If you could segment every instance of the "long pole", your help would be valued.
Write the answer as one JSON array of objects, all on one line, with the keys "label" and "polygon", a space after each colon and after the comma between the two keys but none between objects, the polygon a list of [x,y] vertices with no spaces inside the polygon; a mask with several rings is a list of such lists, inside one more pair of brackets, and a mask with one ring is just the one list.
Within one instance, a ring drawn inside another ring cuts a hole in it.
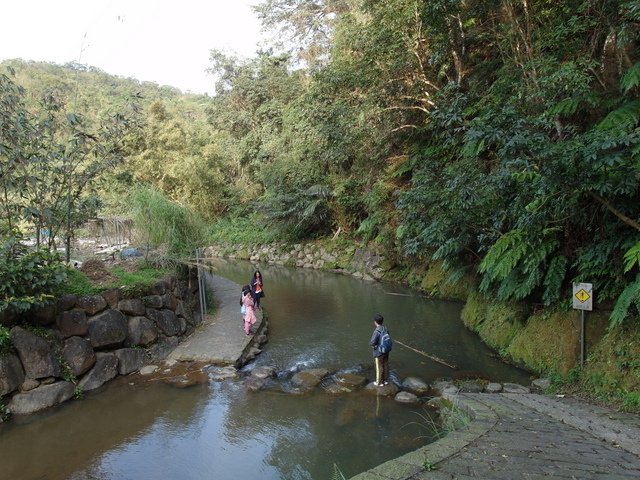
[{"label": "long pole", "polygon": [[196,264],[198,280],[199,300],[201,312],[201,317],[203,321],[204,319],[205,312],[204,308],[202,296],[202,288],[201,273],[199,259],[199,249],[196,249]]},{"label": "long pole", "polygon": [[405,347],[434,361],[441,364],[453,369],[457,369],[458,367],[443,360],[433,355],[431,355],[421,350],[417,349],[405,344],[397,339],[394,339],[394,342],[399,344]]},{"label": "long pole", "polygon": [[581,310],[581,339],[580,364],[581,370],[584,366],[585,350],[585,310]]}]

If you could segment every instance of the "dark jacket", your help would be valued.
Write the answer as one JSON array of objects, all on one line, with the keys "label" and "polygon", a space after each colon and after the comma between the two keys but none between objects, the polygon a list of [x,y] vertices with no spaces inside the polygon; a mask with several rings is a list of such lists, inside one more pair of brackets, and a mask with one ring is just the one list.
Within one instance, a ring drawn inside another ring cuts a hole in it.
[{"label": "dark jacket", "polygon": [[373,357],[379,357],[386,354],[381,353],[378,348],[380,344],[382,335],[389,330],[383,325],[381,325],[376,327],[372,335],[369,345],[373,347],[372,352]]}]

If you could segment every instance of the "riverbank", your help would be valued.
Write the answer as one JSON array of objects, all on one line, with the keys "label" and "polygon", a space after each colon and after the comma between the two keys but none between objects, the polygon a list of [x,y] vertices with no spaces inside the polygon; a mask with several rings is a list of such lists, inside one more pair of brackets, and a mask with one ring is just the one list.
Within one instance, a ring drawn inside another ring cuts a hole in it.
[{"label": "riverbank", "polygon": [[398,260],[344,238],[314,242],[290,244],[280,242],[263,245],[223,244],[207,247],[205,255],[212,258],[225,257],[294,267],[334,271],[371,281],[381,281],[405,284],[432,298],[456,300],[464,303],[462,318],[465,326],[479,335],[481,339],[506,361],[552,379],[552,389],[556,392],[569,392],[612,405],[627,411],[640,412],[640,325],[626,325],[607,330],[609,310],[597,309],[587,315],[586,330],[586,346],[587,360],[584,370],[579,370],[580,350],[580,323],[578,312],[557,306],[544,308],[520,302],[497,302],[478,293],[476,278],[466,275],[453,284],[439,261],[426,265],[404,265]]},{"label": "riverbank", "polygon": [[587,404],[574,398],[561,398],[536,394],[447,393],[446,397],[474,418],[468,425],[446,435],[443,439],[355,476],[350,480],[433,480],[477,478],[498,479],[557,477],[589,479],[604,478],[635,478],[640,476],[640,417]]}]

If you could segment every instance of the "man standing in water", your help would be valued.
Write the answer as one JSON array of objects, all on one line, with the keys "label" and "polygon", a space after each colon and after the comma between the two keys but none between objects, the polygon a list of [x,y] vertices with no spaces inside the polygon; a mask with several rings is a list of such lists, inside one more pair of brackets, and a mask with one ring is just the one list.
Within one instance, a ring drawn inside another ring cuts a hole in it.
[{"label": "man standing in water", "polygon": [[391,349],[391,341],[388,329],[383,324],[384,319],[382,315],[376,314],[374,317],[374,322],[375,328],[369,343],[373,350],[373,354],[376,372],[376,379],[374,383],[375,386],[382,386],[388,384],[389,373],[389,369],[388,365],[389,361],[389,352]]}]

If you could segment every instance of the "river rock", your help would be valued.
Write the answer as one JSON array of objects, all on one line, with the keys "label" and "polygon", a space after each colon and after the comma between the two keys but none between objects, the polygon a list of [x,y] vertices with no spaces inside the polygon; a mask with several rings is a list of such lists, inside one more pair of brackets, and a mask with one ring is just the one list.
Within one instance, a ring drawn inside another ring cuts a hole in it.
[{"label": "river rock", "polygon": [[66,294],[57,299],[57,312],[63,312],[69,310],[75,307],[77,300],[77,296],[73,294]]},{"label": "river rock", "polygon": [[248,376],[244,383],[244,384],[247,389],[255,392],[260,390],[267,384],[267,379],[263,378],[259,378],[252,376]]},{"label": "river rock", "polygon": [[503,386],[503,392],[506,393],[517,393],[521,394],[524,393],[528,393],[530,392],[529,388],[518,384],[510,383],[504,383]]},{"label": "river rock", "polygon": [[42,385],[30,391],[14,395],[8,405],[8,408],[12,414],[19,415],[31,414],[68,400],[73,397],[75,390],[74,384],[70,382],[59,382],[49,385]]},{"label": "river rock", "polygon": [[433,408],[439,410],[447,408],[450,409],[453,405],[451,401],[445,398],[441,397],[436,397],[429,399],[429,400],[426,405],[431,408]]},{"label": "river rock", "polygon": [[118,304],[117,309],[123,313],[127,315],[136,316],[144,316],[146,312],[146,307],[142,300],[135,298],[137,299],[124,299],[119,301]]},{"label": "river rock", "polygon": [[459,391],[463,393],[481,393],[483,390],[483,385],[479,382],[475,380],[467,380],[460,383],[458,387]]},{"label": "river rock", "polygon": [[150,308],[146,310],[146,316],[154,321],[160,330],[167,336],[174,336],[180,333],[181,326],[178,318],[172,310],[158,310]]},{"label": "river rock", "polygon": [[79,383],[79,387],[84,391],[88,391],[98,388],[117,375],[118,359],[113,353],[96,353],[96,361],[93,368],[83,376]]},{"label": "river rock", "polygon": [[419,403],[419,401],[418,397],[414,394],[410,392],[405,391],[401,391],[394,398],[396,402],[408,404],[414,404]]},{"label": "river rock", "polygon": [[13,391],[24,382],[25,376],[24,370],[18,357],[13,354],[0,355],[0,397],[1,397]]},{"label": "river rock", "polygon": [[171,352],[178,346],[179,342],[179,337],[171,337],[159,336],[158,341],[154,344],[148,349],[150,357],[153,361],[157,361],[166,359]]},{"label": "river rock", "polygon": [[408,377],[403,380],[402,384],[402,388],[417,395],[424,395],[428,393],[430,389],[429,385],[423,380],[419,378],[415,377]]},{"label": "river rock", "polygon": [[79,376],[86,372],[95,364],[96,358],[95,353],[89,341],[83,338],[77,336],[68,338],[65,342],[62,355],[65,361],[75,376]]},{"label": "river rock", "polygon": [[110,289],[101,293],[102,296],[106,301],[109,308],[116,309],[118,305],[120,298],[120,293],[118,289]]},{"label": "river rock", "polygon": [[502,384],[493,382],[491,382],[485,386],[484,391],[487,393],[497,393],[501,392],[503,388]]},{"label": "river rock", "polygon": [[48,341],[20,327],[13,327],[10,334],[12,342],[17,352],[27,377],[35,379],[43,378],[53,376],[57,377],[60,376],[61,370],[60,365],[54,354],[52,346]]},{"label": "river rock", "polygon": [[204,384],[208,383],[209,378],[206,374],[200,371],[196,371],[192,372],[188,372],[182,375],[174,377],[163,379],[163,382],[175,387],[180,388],[185,388],[190,387],[196,385]]},{"label": "river rock", "polygon": [[324,376],[328,375],[328,370],[324,369],[308,369],[296,373],[292,378],[292,384],[297,387],[304,390],[310,390],[316,387],[320,383]]},{"label": "river rock", "polygon": [[137,348],[138,349],[130,348],[117,349],[113,352],[118,360],[118,373],[121,375],[125,375],[138,370],[146,364],[146,353],[143,349]]},{"label": "river rock", "polygon": [[127,336],[124,343],[128,346],[135,346],[139,345],[146,346],[151,344],[157,340],[158,336],[158,329],[153,321],[145,317],[138,316],[128,318]]},{"label": "river rock", "polygon": [[107,307],[107,303],[105,299],[100,295],[93,295],[91,296],[86,296],[78,298],[76,303],[76,307],[85,310],[86,313],[91,316],[103,310]]},{"label": "river rock", "polygon": [[207,370],[210,380],[215,381],[221,381],[237,377],[238,373],[236,368],[231,366],[223,367],[219,367],[215,366],[213,367],[209,367]]},{"label": "river rock", "polygon": [[154,373],[159,370],[159,367],[155,365],[149,365],[142,367],[139,372],[141,376],[142,375],[145,376],[150,375]]},{"label": "river rock", "polygon": [[548,379],[540,378],[532,381],[532,389],[539,392],[545,392],[550,388],[551,384],[550,380]]},{"label": "river rock", "polygon": [[256,377],[259,378],[270,378],[274,376],[276,371],[277,370],[273,367],[269,366],[262,366],[254,368],[251,372],[251,375]]},{"label": "river rock", "polygon": [[162,296],[158,295],[152,295],[148,296],[144,296],[142,300],[145,306],[149,308],[159,309],[162,308],[163,303]]},{"label": "river rock", "polygon": [[40,382],[38,380],[26,378],[22,384],[21,383],[20,390],[21,392],[25,392],[30,391],[40,386]]},{"label": "river rock", "polygon": [[49,303],[49,304],[39,307],[32,309],[29,313],[31,317],[32,323],[45,326],[50,324],[55,321],[57,311],[55,303]]},{"label": "river rock", "polygon": [[442,395],[446,393],[449,394],[454,394],[458,393],[459,389],[454,383],[450,381],[445,380],[443,381],[438,381],[434,383],[432,387],[436,394],[437,395]]},{"label": "river rock", "polygon": [[125,315],[117,310],[109,309],[102,313],[89,319],[88,324],[88,336],[91,343],[94,348],[116,347],[122,344],[127,336],[128,323]]},{"label": "river rock", "polygon": [[[349,392],[357,390],[364,386],[367,382],[366,377],[352,373],[346,373],[342,372],[338,373],[334,376],[335,382],[344,392]],[[397,386],[396,389],[397,392]]]},{"label": "river rock", "polygon": [[59,330],[62,337],[66,338],[74,336],[84,336],[88,331],[88,323],[85,311],[78,308],[63,312],[58,317],[56,321]]},{"label": "river rock", "polygon": [[365,392],[373,395],[382,396],[395,396],[399,392],[399,388],[395,384],[390,382],[386,385],[380,386],[375,386],[373,382],[370,382],[365,388]]}]

